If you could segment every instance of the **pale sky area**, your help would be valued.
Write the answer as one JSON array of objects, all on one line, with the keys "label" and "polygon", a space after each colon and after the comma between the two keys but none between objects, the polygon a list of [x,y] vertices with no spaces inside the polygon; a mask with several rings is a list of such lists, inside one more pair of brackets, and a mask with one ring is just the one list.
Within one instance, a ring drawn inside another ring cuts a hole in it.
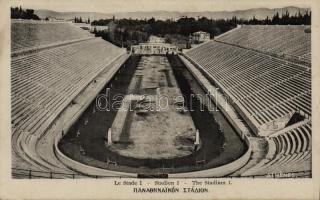
[{"label": "pale sky area", "polygon": [[11,0],[11,6],[21,6],[25,8],[40,9],[47,9],[57,11],[75,11],[98,12],[106,13],[136,11],[152,11],[156,10],[177,11],[223,11],[242,10],[259,7],[272,8],[276,8],[289,6],[306,7],[310,7],[308,0],[300,1],[302,0],[290,0],[290,4],[288,0]]}]

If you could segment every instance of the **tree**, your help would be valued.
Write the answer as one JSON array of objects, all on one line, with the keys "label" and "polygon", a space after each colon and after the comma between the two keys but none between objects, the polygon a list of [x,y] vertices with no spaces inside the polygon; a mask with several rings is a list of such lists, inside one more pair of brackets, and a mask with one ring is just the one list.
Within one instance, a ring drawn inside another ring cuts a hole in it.
[{"label": "tree", "polygon": [[268,25],[271,24],[271,19],[270,21],[269,16],[266,16],[268,17],[264,20],[264,24]]},{"label": "tree", "polygon": [[19,7],[11,8],[11,18],[14,19],[27,19],[40,20],[40,19],[35,13],[34,15],[34,11],[33,9],[29,9],[23,10],[21,6],[18,8]]},{"label": "tree", "polygon": [[278,12],[271,17],[268,16],[264,19],[257,19],[254,15],[250,20],[242,19],[238,19],[235,15],[230,19],[209,19],[205,17],[200,17],[196,19],[191,17],[182,17],[176,21],[172,20],[157,20],[153,17],[149,19],[120,19],[113,21],[115,18],[95,20],[90,24],[95,25],[110,25],[111,22],[113,28],[106,32],[97,31],[95,36],[100,36],[109,41],[119,46],[123,45],[128,48],[131,45],[146,41],[150,35],[155,35],[165,37],[166,41],[175,44],[181,44],[186,45],[188,36],[197,31],[204,31],[210,33],[211,38],[234,28],[239,24],[283,24],[311,24],[311,12],[307,11],[303,15],[299,12],[290,16],[290,12],[286,11],[280,16]]},{"label": "tree", "polygon": [[279,24],[280,23],[280,19],[278,11],[273,17],[272,20],[272,24]]},{"label": "tree", "polygon": [[311,24],[311,10],[310,12],[310,16],[308,11],[307,10],[302,18],[303,24],[307,24],[307,25]]}]

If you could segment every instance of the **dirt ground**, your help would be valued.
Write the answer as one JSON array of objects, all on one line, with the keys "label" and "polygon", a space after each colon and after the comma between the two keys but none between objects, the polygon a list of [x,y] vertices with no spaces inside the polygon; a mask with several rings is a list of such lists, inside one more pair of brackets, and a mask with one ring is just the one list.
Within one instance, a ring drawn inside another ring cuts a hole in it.
[{"label": "dirt ground", "polygon": [[[172,68],[175,79],[170,79],[171,84],[176,84],[171,80],[176,80],[182,93],[187,98],[183,99],[187,102],[194,126],[199,130],[202,143],[201,149],[195,153],[181,157],[157,159],[143,158],[137,158],[121,155],[111,150],[106,144],[106,133],[113,123],[117,114],[116,110],[105,111],[96,110],[96,101],[93,101],[86,111],[83,114],[74,124],[64,138],[60,141],[59,146],[60,150],[66,155],[71,158],[85,164],[97,167],[118,171],[138,173],[166,173],[194,171],[220,166],[235,160],[245,152],[247,148],[230,125],[219,111],[210,114],[206,108],[202,112],[200,109],[201,103],[193,98],[194,104],[190,104],[190,96],[195,90],[192,85],[197,85],[197,83],[183,65],[177,56],[167,56]],[[139,62],[139,57],[132,56],[126,64],[117,75],[117,78],[113,78],[100,93],[104,94],[106,89],[112,85],[110,92],[111,103],[114,103],[113,97],[118,94],[133,94],[145,93],[152,94],[150,97],[157,94],[157,90],[150,88],[141,89],[145,84],[140,76],[136,80],[134,85],[131,85],[133,75],[142,75],[141,71],[137,74],[143,63]],[[130,119],[138,121],[144,118],[142,109],[139,117],[134,112],[130,112],[135,116]],[[107,165],[107,160],[117,161],[117,166]],[[131,123],[127,123],[126,129],[138,130],[138,127],[134,128]],[[217,120],[223,127],[223,134],[218,130]],[[130,142],[130,135],[122,135],[124,139]],[[166,74],[163,73],[162,79],[165,86],[166,84]],[[77,130],[80,130],[81,134],[77,136]],[[198,165],[197,161],[206,161]],[[165,123],[174,123],[175,118],[170,122]],[[136,85],[138,85],[140,89],[136,90]],[[125,149],[129,144],[124,144]],[[89,122],[85,125],[86,119]],[[156,122],[157,118],[152,119]],[[150,128],[149,130],[155,131]]]},{"label": "dirt ground", "polygon": [[[196,129],[191,116],[186,106],[182,107],[184,103],[182,94],[178,86],[167,58],[162,56],[143,56],[133,77],[129,86],[129,92],[136,95],[144,96],[145,100],[137,102],[132,111],[118,111],[118,116],[126,117],[125,124],[120,125],[128,127],[116,132],[115,134],[121,134],[127,136],[117,136],[117,138],[127,138],[129,141],[120,141],[120,144],[116,144],[109,146],[111,150],[125,156],[139,158],[148,158],[157,159],[179,157],[188,155],[193,153]],[[119,127],[118,123],[125,121],[120,117],[116,117],[114,123]],[[121,112],[129,112],[126,116]],[[178,108],[177,104],[181,105]]]}]

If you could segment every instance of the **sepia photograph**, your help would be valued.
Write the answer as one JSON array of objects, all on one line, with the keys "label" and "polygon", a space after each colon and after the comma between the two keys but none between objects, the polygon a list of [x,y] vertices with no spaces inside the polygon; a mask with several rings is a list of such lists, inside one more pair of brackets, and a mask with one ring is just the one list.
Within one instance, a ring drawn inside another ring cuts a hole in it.
[{"label": "sepia photograph", "polygon": [[[231,181],[312,181],[315,176],[313,162],[314,157],[312,113],[313,87],[313,36],[314,9],[309,1],[277,1],[254,3],[211,1],[152,1],[139,0],[131,1],[73,0],[69,1],[31,0],[10,0],[8,4],[8,56],[8,92],[9,128],[7,145],[10,150],[8,175],[11,180],[30,181],[69,180],[73,182],[84,181],[112,181],[112,187],[131,187],[128,194],[189,193],[209,193],[213,191],[212,185],[232,185]],[[190,182],[190,186],[179,187]]]}]

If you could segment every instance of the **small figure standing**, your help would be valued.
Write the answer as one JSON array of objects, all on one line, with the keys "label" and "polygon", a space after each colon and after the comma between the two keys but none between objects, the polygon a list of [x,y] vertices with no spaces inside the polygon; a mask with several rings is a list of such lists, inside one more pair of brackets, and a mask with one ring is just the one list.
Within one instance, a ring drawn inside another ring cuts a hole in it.
[{"label": "small figure standing", "polygon": [[83,155],[87,154],[85,152],[85,151],[81,145],[80,146],[80,153]]},{"label": "small figure standing", "polygon": [[196,133],[196,139],[194,143],[195,147],[194,145],[194,152],[196,152],[199,148],[201,143],[200,138],[199,130],[197,128]]},{"label": "small figure standing", "polygon": [[79,137],[80,135],[80,130],[78,130],[76,134],[76,137]]},{"label": "small figure standing", "polygon": [[222,147],[220,148],[225,149],[226,143],[223,143]]}]

